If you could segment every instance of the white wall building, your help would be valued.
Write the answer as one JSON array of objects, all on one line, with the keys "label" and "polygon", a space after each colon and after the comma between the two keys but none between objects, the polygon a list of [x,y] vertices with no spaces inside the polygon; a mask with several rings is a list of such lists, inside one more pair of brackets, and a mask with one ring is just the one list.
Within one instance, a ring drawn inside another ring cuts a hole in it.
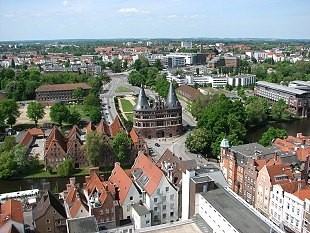
[{"label": "white wall building", "polygon": [[181,43],[181,47],[184,48],[192,48],[192,42],[190,41],[182,41]]},{"label": "white wall building", "polygon": [[139,229],[152,226],[151,225],[151,212],[142,204],[139,203],[132,205],[132,218],[134,221],[134,225],[135,229]]},{"label": "white wall building", "polygon": [[304,200],[310,198],[310,190],[308,189],[304,189],[295,192],[293,194],[285,192],[284,195],[283,216],[283,223],[285,227],[287,227],[294,232],[298,233],[302,233],[302,229],[304,210]]},{"label": "white wall building", "polygon": [[134,164],[132,168],[132,174],[134,178],[135,183],[140,189],[142,193],[142,200],[146,205],[148,209],[152,211],[152,225],[155,225],[177,221],[178,217],[178,191],[168,180],[162,171],[146,156],[141,152],[136,159]]},{"label": "white wall building", "polygon": [[256,75],[249,74],[245,74],[243,75],[238,75],[234,77],[229,77],[227,78],[228,84],[234,87],[237,86],[245,86],[254,85],[256,81]]},{"label": "white wall building", "polygon": [[209,79],[210,83],[211,83],[213,88],[225,87],[227,83],[227,77],[223,76],[211,76]]}]

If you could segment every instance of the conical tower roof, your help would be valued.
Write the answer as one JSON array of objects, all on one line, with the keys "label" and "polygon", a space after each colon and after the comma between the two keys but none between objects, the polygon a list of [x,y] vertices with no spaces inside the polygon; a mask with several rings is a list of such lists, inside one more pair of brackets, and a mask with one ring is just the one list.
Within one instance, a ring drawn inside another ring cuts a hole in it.
[{"label": "conical tower roof", "polygon": [[134,109],[135,111],[144,110],[149,110],[151,109],[148,103],[146,95],[142,84],[141,87],[137,102],[135,106],[134,105]]},{"label": "conical tower roof", "polygon": [[169,90],[166,103],[166,108],[176,108],[180,107],[180,103],[176,95],[174,88],[172,84],[172,82],[171,80]]}]

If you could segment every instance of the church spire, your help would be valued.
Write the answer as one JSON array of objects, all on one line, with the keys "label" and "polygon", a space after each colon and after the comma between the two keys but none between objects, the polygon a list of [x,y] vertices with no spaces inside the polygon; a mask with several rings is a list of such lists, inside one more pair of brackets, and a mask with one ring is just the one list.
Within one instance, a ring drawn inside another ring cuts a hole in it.
[{"label": "church spire", "polygon": [[169,90],[166,103],[166,108],[176,108],[180,107],[180,103],[176,95],[174,88],[172,84],[172,82],[171,80]]},{"label": "church spire", "polygon": [[136,111],[143,110],[147,110],[151,109],[148,103],[146,95],[142,84],[141,83],[141,87],[138,98],[136,105],[134,106],[134,110]]}]

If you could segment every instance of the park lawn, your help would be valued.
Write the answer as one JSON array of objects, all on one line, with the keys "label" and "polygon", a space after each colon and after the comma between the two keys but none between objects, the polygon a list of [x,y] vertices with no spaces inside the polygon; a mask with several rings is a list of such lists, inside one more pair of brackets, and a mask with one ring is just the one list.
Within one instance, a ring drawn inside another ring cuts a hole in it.
[{"label": "park lawn", "polygon": [[128,120],[132,121],[133,119],[133,113],[125,113],[126,116]]},{"label": "park lawn", "polygon": [[120,99],[122,106],[123,112],[132,112],[133,110],[133,106],[129,100],[123,99],[122,98]]},{"label": "park lawn", "polygon": [[116,90],[116,92],[120,93],[125,92],[131,92],[133,91],[129,88],[122,86],[118,86]]},{"label": "park lawn", "polygon": [[83,104],[77,104],[73,105],[67,105],[67,106],[71,113],[74,109],[75,110],[81,115],[81,119],[88,120],[89,120],[89,115],[88,117],[86,113],[83,109]]}]

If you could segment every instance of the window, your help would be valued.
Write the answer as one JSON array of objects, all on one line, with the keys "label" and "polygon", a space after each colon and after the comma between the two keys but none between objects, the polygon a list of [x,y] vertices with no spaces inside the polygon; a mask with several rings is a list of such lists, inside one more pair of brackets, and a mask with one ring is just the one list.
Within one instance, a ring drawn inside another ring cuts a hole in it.
[{"label": "window", "polygon": [[46,223],[50,223],[50,220],[48,219],[47,218]]},{"label": "window", "polygon": [[149,224],[151,222],[148,220],[146,220],[146,224]]},{"label": "window", "polygon": [[174,216],[174,212],[170,212],[170,217],[173,217]]},{"label": "window", "polygon": [[157,203],[157,198],[154,198],[154,202]]},{"label": "window", "polygon": [[171,209],[174,209],[174,203],[171,203],[170,206]]},{"label": "window", "polygon": [[166,219],[166,213],[163,214],[163,219]]},{"label": "window", "polygon": [[133,200],[133,196],[130,196],[130,200],[132,201]]},{"label": "window", "polygon": [[47,231],[50,232],[51,230],[51,228],[49,227],[47,227]]},{"label": "window", "polygon": [[169,187],[166,187],[166,192],[170,191],[169,190]]},{"label": "window", "polygon": [[54,209],[53,214],[56,214],[56,211]]},{"label": "window", "polygon": [[170,200],[173,200],[174,198],[174,194],[171,194],[170,196]]},{"label": "window", "polygon": [[166,205],[163,205],[163,210],[166,210]]},{"label": "window", "polygon": [[158,207],[154,207],[154,211],[158,211]]},{"label": "window", "polygon": [[162,201],[166,201],[166,196],[163,196],[162,199]]}]

